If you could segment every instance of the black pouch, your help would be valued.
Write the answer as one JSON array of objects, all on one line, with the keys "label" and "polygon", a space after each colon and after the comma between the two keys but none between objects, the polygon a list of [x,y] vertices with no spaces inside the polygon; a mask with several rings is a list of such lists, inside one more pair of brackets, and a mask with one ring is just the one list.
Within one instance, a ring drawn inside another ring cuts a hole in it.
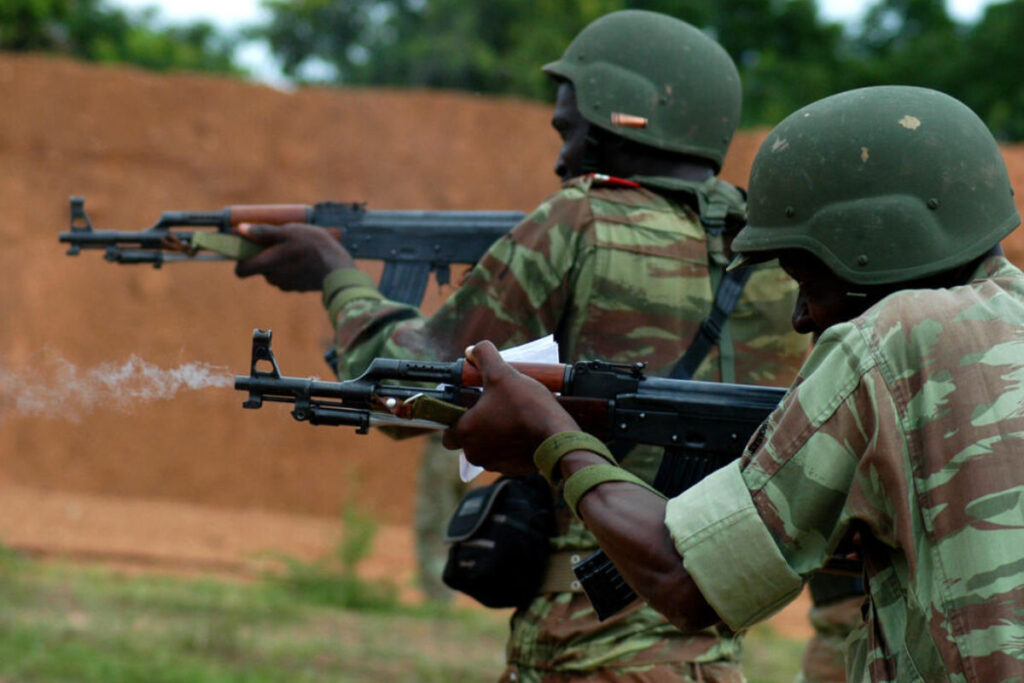
[{"label": "black pouch", "polygon": [[448,525],[445,538],[451,545],[442,577],[445,584],[472,597],[488,607],[517,607],[525,604],[536,595],[544,576],[549,552],[549,540],[555,529],[553,497],[547,482],[538,474],[522,477],[503,477],[491,485],[473,489],[463,497]]}]

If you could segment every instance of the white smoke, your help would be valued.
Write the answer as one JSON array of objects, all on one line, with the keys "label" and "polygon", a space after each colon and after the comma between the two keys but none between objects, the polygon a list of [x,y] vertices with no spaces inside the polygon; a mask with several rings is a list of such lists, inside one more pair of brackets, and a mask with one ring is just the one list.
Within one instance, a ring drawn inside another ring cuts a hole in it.
[{"label": "white smoke", "polygon": [[196,362],[169,369],[160,368],[133,355],[122,363],[108,362],[89,369],[82,369],[61,357],[51,355],[37,368],[11,368],[0,364],[0,421],[6,415],[59,417],[76,421],[84,414],[99,410],[128,411],[142,403],[171,399],[180,391],[233,386],[233,376],[225,367]]}]

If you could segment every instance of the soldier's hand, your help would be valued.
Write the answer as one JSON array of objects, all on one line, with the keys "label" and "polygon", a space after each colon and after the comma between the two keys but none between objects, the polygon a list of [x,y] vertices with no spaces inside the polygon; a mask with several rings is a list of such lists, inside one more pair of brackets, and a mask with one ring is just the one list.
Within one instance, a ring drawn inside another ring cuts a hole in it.
[{"label": "soldier's hand", "polygon": [[470,462],[490,470],[512,475],[526,474],[536,470],[532,458],[534,451],[545,438],[559,432],[580,429],[575,421],[562,408],[548,389],[538,382],[520,373],[504,362],[494,345],[487,340],[467,349],[467,360],[475,365],[481,373],[484,389],[480,400],[451,427],[444,434],[444,445],[449,448],[462,448]]},{"label": "soldier's hand", "polygon": [[235,270],[238,277],[247,277],[260,274],[270,283],[286,291],[315,291],[321,289],[324,277],[333,270],[340,268],[355,268],[355,263],[343,246],[327,230],[311,225],[293,223],[285,225],[244,224],[238,225],[238,232],[245,237],[267,247],[257,255],[237,263]]}]

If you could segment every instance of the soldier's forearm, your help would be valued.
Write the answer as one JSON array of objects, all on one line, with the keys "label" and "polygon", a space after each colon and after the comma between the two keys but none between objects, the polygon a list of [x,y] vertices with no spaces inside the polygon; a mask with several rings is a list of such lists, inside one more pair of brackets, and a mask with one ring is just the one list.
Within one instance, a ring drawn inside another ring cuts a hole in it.
[{"label": "soldier's forearm", "polygon": [[627,582],[646,602],[663,615],[676,627],[685,631],[696,631],[719,622],[719,617],[704,598],[693,580],[683,567],[683,559],[676,550],[665,523],[665,500],[641,487],[621,482],[610,482],[596,487],[581,500],[579,510],[586,524]]}]

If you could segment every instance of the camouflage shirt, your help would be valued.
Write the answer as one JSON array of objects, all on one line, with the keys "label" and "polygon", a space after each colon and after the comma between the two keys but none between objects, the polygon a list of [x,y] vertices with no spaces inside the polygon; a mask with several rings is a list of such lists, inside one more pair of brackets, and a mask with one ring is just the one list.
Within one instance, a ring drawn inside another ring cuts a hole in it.
[{"label": "camouflage shirt", "polygon": [[748,446],[744,459],[671,501],[665,519],[689,572],[726,623],[738,629],[768,615],[798,592],[803,578],[820,567],[842,538],[857,532],[869,593],[864,631],[846,655],[850,680],[1019,681],[1024,669],[1024,383],[1024,275],[1001,256],[985,260],[970,285],[948,289],[900,291],[887,297],[858,318],[831,328],[823,334],[792,390]]},{"label": "camouflage shirt", "polygon": [[[375,357],[457,359],[469,344],[488,338],[502,349],[554,333],[563,362],[592,359],[625,362],[646,361],[651,374],[666,375],[682,355],[709,311],[725,257],[710,243],[695,211],[663,189],[659,193],[636,184],[586,175],[565,184],[494,245],[435,314],[426,319],[415,308],[383,299],[368,280],[337,293],[328,303],[344,376],[355,376]],[[549,667],[580,673],[600,668],[641,669],[654,661],[731,659],[738,654],[738,646],[710,635],[685,639],[648,607],[600,624],[590,609],[570,608],[571,594],[549,594],[513,618],[509,660],[520,667],[518,679],[530,679],[524,669]],[[789,321],[797,287],[777,266],[759,266],[750,279],[717,347],[698,369],[695,378],[786,386],[792,380],[807,352],[808,338],[793,332]],[[593,550],[598,546],[592,535],[565,513],[562,534],[551,540],[555,550]],[[656,471],[660,450],[639,448],[631,452],[623,464],[650,480]],[[571,614],[572,628],[560,628],[565,637],[551,633],[555,613]]]},{"label": "camouflage shirt", "polygon": [[[340,375],[355,376],[375,357],[460,359],[466,346],[487,338],[503,349],[554,333],[564,363],[588,358],[622,362],[646,361],[652,374],[666,375],[683,353],[710,309],[716,278],[709,273],[709,244],[694,210],[650,189],[586,177],[571,181],[532,212],[508,236],[498,240],[435,314],[426,319],[413,307],[385,300],[370,287],[351,287],[336,295],[328,307],[341,360]],[[752,276],[723,336],[722,351],[714,350],[695,376],[704,379],[780,385],[790,382],[806,353],[808,341],[791,330],[789,320],[796,288],[778,267],[764,266]]]}]

